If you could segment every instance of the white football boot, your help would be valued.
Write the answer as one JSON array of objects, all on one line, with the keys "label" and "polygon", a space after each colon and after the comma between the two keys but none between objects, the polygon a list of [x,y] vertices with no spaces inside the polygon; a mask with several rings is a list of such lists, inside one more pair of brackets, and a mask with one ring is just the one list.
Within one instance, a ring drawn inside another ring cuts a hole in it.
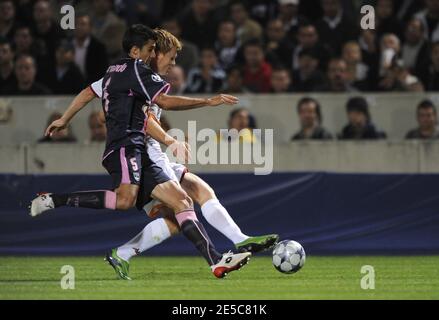
[{"label": "white football boot", "polygon": [[32,201],[30,207],[30,215],[33,217],[37,216],[48,210],[54,209],[55,207],[53,200],[50,193],[41,193],[43,194],[38,194],[38,196],[33,200]]},{"label": "white football boot", "polygon": [[224,254],[221,260],[217,264],[210,266],[213,273],[217,278],[221,278],[225,277],[229,273],[233,271],[238,270],[246,264],[247,264],[250,258],[251,254],[250,252],[239,253],[235,254],[230,251]]}]

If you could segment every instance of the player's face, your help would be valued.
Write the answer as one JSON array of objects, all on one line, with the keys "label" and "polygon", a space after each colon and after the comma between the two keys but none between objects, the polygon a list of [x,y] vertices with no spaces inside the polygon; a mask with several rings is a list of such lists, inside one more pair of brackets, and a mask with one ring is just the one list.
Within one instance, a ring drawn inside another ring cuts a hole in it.
[{"label": "player's face", "polygon": [[167,75],[170,70],[176,63],[177,52],[176,48],[172,48],[167,54],[158,53],[156,59],[157,72],[161,75]]},{"label": "player's face", "polygon": [[138,57],[133,57],[135,58],[139,58],[143,61],[148,64],[150,63],[151,59],[155,58],[155,41],[151,40],[147,40],[149,41],[140,49],[138,53]]}]

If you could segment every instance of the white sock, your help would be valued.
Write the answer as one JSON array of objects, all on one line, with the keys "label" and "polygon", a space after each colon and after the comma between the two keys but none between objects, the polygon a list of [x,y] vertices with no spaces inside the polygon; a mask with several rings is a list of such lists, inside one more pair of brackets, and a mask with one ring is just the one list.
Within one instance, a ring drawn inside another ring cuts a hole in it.
[{"label": "white sock", "polygon": [[247,235],[243,234],[238,226],[231,217],[225,208],[221,204],[218,199],[211,199],[204,204],[201,208],[203,215],[210,225],[211,225],[219,231],[229,239],[235,244],[243,241],[249,238]]},{"label": "white sock", "polygon": [[121,258],[127,261],[132,257],[141,253],[151,248],[167,239],[171,237],[171,234],[167,225],[163,218],[159,218],[147,224],[143,230],[137,235],[129,241],[123,245],[117,248],[117,255]]}]

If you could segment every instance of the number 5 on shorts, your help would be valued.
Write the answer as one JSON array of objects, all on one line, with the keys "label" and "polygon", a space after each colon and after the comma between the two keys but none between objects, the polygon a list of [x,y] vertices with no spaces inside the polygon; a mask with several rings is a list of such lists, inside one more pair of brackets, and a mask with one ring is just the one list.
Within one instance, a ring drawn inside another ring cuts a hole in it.
[{"label": "number 5 on shorts", "polygon": [[134,157],[130,159],[130,161],[133,171],[138,171],[139,168],[138,167],[137,162],[135,157]]}]

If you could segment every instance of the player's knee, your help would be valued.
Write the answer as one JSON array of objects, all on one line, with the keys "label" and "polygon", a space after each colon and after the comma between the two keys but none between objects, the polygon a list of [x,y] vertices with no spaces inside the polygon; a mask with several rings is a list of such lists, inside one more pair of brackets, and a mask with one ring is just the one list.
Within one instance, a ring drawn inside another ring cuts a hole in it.
[{"label": "player's knee", "polygon": [[188,209],[193,208],[193,204],[192,200],[188,197],[187,199],[182,199],[175,202],[174,207],[174,212],[177,213]]}]

